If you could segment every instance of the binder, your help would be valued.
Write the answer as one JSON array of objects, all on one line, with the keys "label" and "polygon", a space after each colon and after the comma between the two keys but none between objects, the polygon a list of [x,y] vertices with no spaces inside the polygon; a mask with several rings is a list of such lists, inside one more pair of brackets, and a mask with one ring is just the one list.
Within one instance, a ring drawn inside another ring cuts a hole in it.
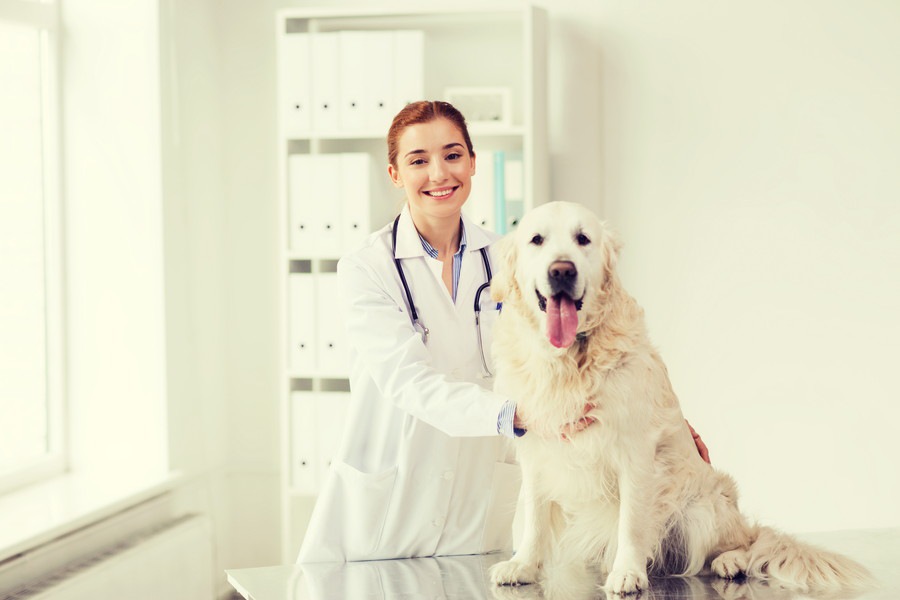
[{"label": "binder", "polygon": [[393,32],[394,38],[394,55],[392,65],[402,65],[402,68],[395,69],[394,84],[394,115],[408,103],[425,99],[424,82],[424,32],[420,30],[398,30]]},{"label": "binder", "polygon": [[344,378],[348,376],[348,366],[349,358],[347,350],[346,334],[343,320],[339,310],[337,277],[336,273],[319,273],[316,277],[316,288],[318,314],[317,321],[317,350],[316,355],[318,376],[323,377]]},{"label": "binder", "polygon": [[317,311],[314,276],[309,273],[293,273],[288,276],[288,300],[289,340],[288,359],[291,372],[295,375],[310,375],[316,372],[316,356],[317,352],[316,335],[316,317]]},{"label": "binder", "polygon": [[288,160],[288,172],[289,224],[290,228],[289,237],[289,247],[292,252],[311,256],[314,250],[314,230],[312,217],[315,212],[311,202],[313,169],[314,156],[304,155],[289,155]]},{"label": "binder", "polygon": [[282,129],[288,138],[302,137],[309,134],[311,125],[310,52],[310,39],[308,33],[284,34],[279,39],[279,81],[281,85],[279,92],[279,101]]},{"label": "binder", "polygon": [[368,31],[364,33],[366,98],[365,103],[365,127],[368,131],[386,132],[390,126],[394,115],[398,112],[394,99],[394,77],[406,69],[406,64],[397,64],[394,53],[394,33],[390,31]]},{"label": "binder", "polygon": [[495,230],[494,208],[495,170],[494,163],[494,152],[482,152],[477,154],[476,161],[476,174],[472,177],[470,195],[465,204],[464,209],[468,217],[477,224],[489,230]]},{"label": "binder", "polygon": [[339,70],[340,64],[339,47],[339,34],[335,32],[311,33],[311,76],[313,108],[312,113],[312,129],[316,132],[336,132],[339,128]]},{"label": "binder", "polygon": [[297,493],[313,495],[317,493],[319,488],[321,461],[317,452],[318,434],[318,421],[316,413],[317,404],[315,394],[311,392],[296,391],[291,393],[290,405],[291,419],[290,453],[291,459],[291,489]]},{"label": "binder", "polygon": [[504,232],[512,229],[517,225],[523,214],[525,194],[524,189],[524,162],[521,153],[510,153],[506,158],[504,169],[505,187],[505,209],[504,222],[506,226]]},{"label": "binder", "polygon": [[372,179],[371,156],[367,153],[343,153],[341,157],[340,175],[341,197],[341,225],[342,249],[344,253],[356,248],[365,240],[371,230],[369,202]]},{"label": "binder", "polygon": [[497,151],[494,156],[494,180],[495,186],[493,199],[494,201],[494,216],[496,227],[495,231],[502,234],[506,233],[506,210],[507,188],[506,176],[507,174],[507,166],[506,153],[502,151]]},{"label": "binder", "polygon": [[350,394],[346,392],[319,392],[316,396],[317,436],[318,463],[317,468],[318,477],[321,482],[339,451],[342,434],[347,419]]},{"label": "binder", "polygon": [[366,31],[339,31],[340,90],[339,120],[340,130],[344,132],[357,132],[366,128],[366,115],[365,108],[367,101],[368,93],[366,88],[370,65],[367,60]]},{"label": "binder", "polygon": [[311,175],[311,190],[308,204],[312,229],[312,256],[318,258],[338,258],[341,254],[341,224],[340,217],[341,199],[340,194],[341,158],[339,154],[313,155],[314,163]]}]

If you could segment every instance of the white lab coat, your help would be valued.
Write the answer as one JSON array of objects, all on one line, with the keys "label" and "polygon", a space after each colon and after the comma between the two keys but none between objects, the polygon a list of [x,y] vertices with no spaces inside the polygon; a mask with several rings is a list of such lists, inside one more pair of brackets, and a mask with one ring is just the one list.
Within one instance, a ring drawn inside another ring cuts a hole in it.
[{"label": "white lab coat", "polygon": [[[340,302],[349,337],[351,402],[340,449],[325,478],[297,562],[350,561],[477,553],[512,549],[512,521],[521,476],[508,440],[496,434],[497,417],[506,398],[490,391],[491,380],[482,379],[474,322],[474,293],[486,279],[480,250],[497,238],[464,218],[467,239],[455,306],[440,277],[441,263],[426,255],[406,206],[399,217],[396,255],[401,261],[421,322],[431,330],[426,344],[410,322],[406,298],[391,253],[391,224],[371,235],[362,247],[339,261]],[[489,355],[491,310],[488,292],[483,293],[484,349]]]}]

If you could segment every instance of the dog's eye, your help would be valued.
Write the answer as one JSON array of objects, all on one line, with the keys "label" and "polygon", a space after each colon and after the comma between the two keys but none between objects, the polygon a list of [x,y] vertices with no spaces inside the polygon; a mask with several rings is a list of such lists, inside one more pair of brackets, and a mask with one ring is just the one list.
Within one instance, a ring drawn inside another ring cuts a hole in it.
[{"label": "dog's eye", "polygon": [[543,243],[544,239],[540,234],[537,234],[531,239],[531,243],[535,245],[539,246]]},{"label": "dog's eye", "polygon": [[580,233],[576,236],[576,240],[579,245],[583,246],[587,245],[591,243],[591,241],[587,236],[582,233]]}]

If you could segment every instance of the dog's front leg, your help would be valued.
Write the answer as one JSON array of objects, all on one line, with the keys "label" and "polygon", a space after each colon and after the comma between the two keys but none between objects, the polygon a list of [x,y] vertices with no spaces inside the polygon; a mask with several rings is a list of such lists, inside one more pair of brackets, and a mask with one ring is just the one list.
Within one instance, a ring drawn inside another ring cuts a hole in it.
[{"label": "dog's front leg", "polygon": [[623,595],[637,593],[648,587],[647,563],[652,543],[649,539],[652,535],[647,527],[651,508],[648,499],[652,497],[649,485],[648,468],[641,468],[634,464],[620,470],[618,479],[619,507],[617,538],[617,548],[611,571],[606,580],[604,587],[608,593]]},{"label": "dog's front leg", "polygon": [[539,499],[535,486],[536,481],[534,472],[525,462],[522,466],[522,483],[521,490],[524,528],[522,540],[512,559],[495,564],[490,569],[491,580],[497,585],[506,585],[529,584],[537,581],[546,555],[551,524],[551,503],[544,499]]}]

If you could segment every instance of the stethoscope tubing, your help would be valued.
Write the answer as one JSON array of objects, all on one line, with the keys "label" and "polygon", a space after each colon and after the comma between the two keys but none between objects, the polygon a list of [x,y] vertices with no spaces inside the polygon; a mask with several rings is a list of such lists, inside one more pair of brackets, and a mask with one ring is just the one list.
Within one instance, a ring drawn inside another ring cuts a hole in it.
[{"label": "stethoscope tubing", "polygon": [[[392,231],[392,255],[407,301],[413,326],[417,331],[421,329],[423,337],[423,342],[427,342],[429,331],[420,321],[405,274],[400,261],[396,256],[396,244],[397,232],[400,216],[399,214],[393,222]],[[492,273],[486,249],[481,247],[480,251],[487,279],[477,290],[474,299],[474,309],[477,339],[483,369],[485,378],[493,375],[488,368],[483,346],[480,323],[480,298],[484,290],[490,286],[492,278]]]}]

